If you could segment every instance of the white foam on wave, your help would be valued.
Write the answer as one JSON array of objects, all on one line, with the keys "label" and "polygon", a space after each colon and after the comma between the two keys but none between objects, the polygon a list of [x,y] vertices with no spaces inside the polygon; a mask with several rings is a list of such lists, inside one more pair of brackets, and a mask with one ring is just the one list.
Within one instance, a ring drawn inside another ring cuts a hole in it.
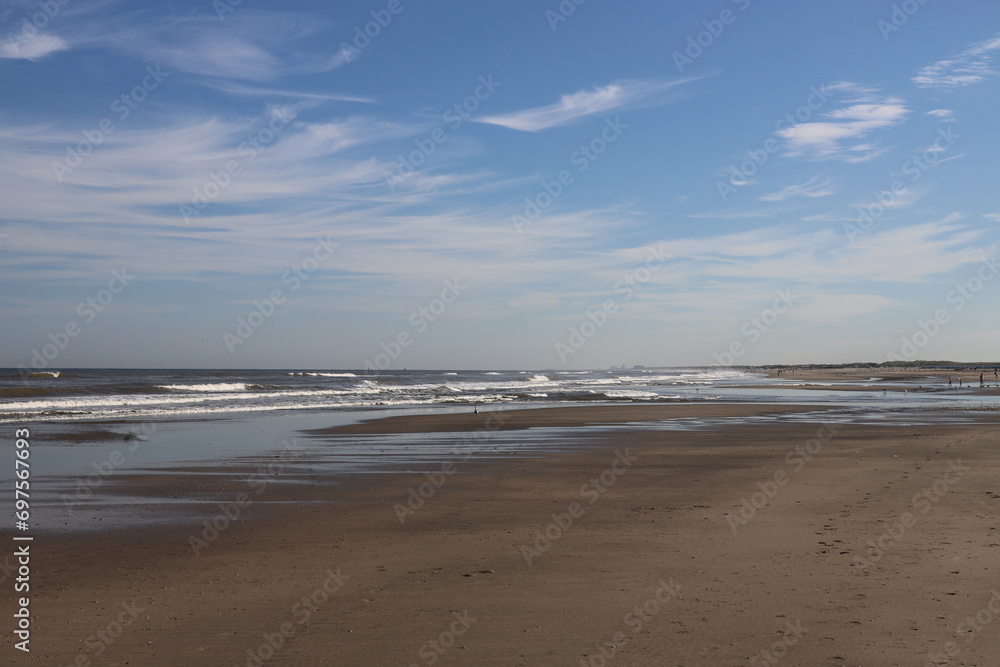
[{"label": "white foam on wave", "polygon": [[701,386],[714,384],[720,382],[750,381],[754,376],[743,371],[725,369],[703,370],[693,370],[683,369],[675,373],[661,374],[650,376],[627,378],[622,379],[630,379],[637,384],[664,384],[697,385]]},{"label": "white foam on wave", "polygon": [[[330,401],[309,403],[281,404],[221,405],[208,404],[195,407],[185,408],[183,414],[191,416],[234,413],[269,412],[287,410],[337,408],[361,408],[381,406],[391,406],[428,405],[439,403],[439,399],[402,399],[375,398],[368,400],[340,401]],[[177,410],[161,408],[141,408],[119,402],[99,410],[73,411],[66,414],[45,414],[46,421],[68,421],[82,418],[91,419],[135,418],[146,417],[174,417],[178,415]],[[0,423],[24,420],[20,414],[10,417],[0,416]]]},{"label": "white foam on wave", "polygon": [[356,374],[348,372],[339,373],[329,372],[288,372],[287,375],[292,376],[330,377],[357,377]]},{"label": "white foam on wave", "polygon": [[610,398],[631,398],[635,399],[644,398],[657,398],[661,395],[651,392],[632,390],[615,390],[597,391],[591,390],[591,393],[602,394]]},{"label": "white foam on wave", "polygon": [[[515,378],[495,380],[473,381],[453,381],[443,385],[449,389],[467,392],[500,392],[509,391],[520,392],[529,387],[536,390],[543,388],[564,389],[571,390],[575,387],[586,384],[618,384],[615,380],[608,381],[594,380],[580,380],[565,378],[558,378],[553,380],[543,375],[536,375],[529,378]],[[433,391],[442,389],[442,385],[431,383],[420,383],[422,384],[382,386],[386,389],[410,391]]]},{"label": "white foam on wave", "polygon": [[158,388],[174,391],[205,392],[211,393],[234,392],[247,391],[247,385],[244,383],[209,383],[207,384],[169,385],[158,385]]},{"label": "white foam on wave", "polygon": [[352,389],[292,390],[252,392],[192,392],[188,394],[159,395],[153,394],[139,394],[127,396],[88,396],[62,397],[3,403],[4,412],[37,414],[51,412],[71,412],[84,413],[95,410],[103,410],[120,406],[129,409],[160,405],[181,407],[184,413],[198,411],[195,406],[234,402],[262,407],[271,399],[347,397],[382,393],[380,389],[370,388],[353,388]]},{"label": "white foam on wave", "polygon": [[[0,422],[8,422],[12,414],[35,418],[96,418],[102,416],[174,415],[345,407],[450,403],[458,401],[514,402],[528,398],[542,399],[577,393],[602,394],[611,399],[639,400],[676,397],[653,393],[667,385],[674,385],[674,391],[717,383],[740,385],[739,380],[754,376],[740,371],[712,368],[692,368],[673,371],[665,369],[642,377],[614,372],[552,371],[547,375],[531,371],[516,372],[448,373],[447,383],[424,375],[424,383],[410,384],[397,376],[358,377],[351,373],[293,372],[288,374],[353,378],[343,383],[330,383],[333,387],[301,386],[291,383],[284,389],[277,386],[230,382],[196,382],[160,385],[164,393],[99,395],[49,396],[0,404],[6,414],[0,417]],[[701,395],[703,401],[721,398]]]}]

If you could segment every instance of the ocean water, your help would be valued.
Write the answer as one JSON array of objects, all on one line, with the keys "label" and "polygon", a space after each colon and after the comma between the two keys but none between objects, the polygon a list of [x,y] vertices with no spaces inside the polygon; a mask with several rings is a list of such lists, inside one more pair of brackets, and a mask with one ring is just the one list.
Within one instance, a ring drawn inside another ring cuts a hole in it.
[{"label": "ocean water", "polygon": [[855,405],[891,405],[896,409],[906,407],[943,407],[998,402],[969,392],[945,391],[945,387],[924,387],[935,391],[882,394],[883,380],[873,376],[859,382],[871,386],[871,392],[838,392],[837,382],[827,383],[829,391],[797,388],[802,383],[793,376],[768,378],[761,374],[717,367],[574,371],[382,371],[370,373],[344,370],[243,370],[71,369],[34,373],[23,377],[16,369],[0,369],[0,423],[118,420],[166,420],[298,412],[337,411],[357,413],[395,409],[482,405],[539,406],[550,404],[703,401],[845,403]]},{"label": "ocean water", "polygon": [[367,373],[359,371],[317,370],[73,370],[49,371],[23,376],[13,369],[0,371],[0,423],[7,422],[192,418],[278,411],[350,410],[401,408],[408,406],[571,403],[580,402],[636,402],[720,399],[728,388],[762,381],[760,376],[729,369],[708,368],[583,371],[408,371]]}]

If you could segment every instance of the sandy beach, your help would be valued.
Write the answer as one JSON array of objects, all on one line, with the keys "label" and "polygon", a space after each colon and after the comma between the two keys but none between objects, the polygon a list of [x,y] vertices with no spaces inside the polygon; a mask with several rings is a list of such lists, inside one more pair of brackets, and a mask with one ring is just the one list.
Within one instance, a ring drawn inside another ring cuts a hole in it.
[{"label": "sandy beach", "polygon": [[[879,390],[884,383],[888,391],[918,390],[927,391],[957,391],[961,382],[962,389],[990,395],[1000,395],[1000,378],[994,376],[994,369],[984,367],[979,370],[901,369],[878,369],[845,367],[832,369],[812,369],[792,368],[778,373],[775,369],[766,373],[769,377],[795,383],[806,383],[798,388],[818,388],[829,389],[823,383],[838,383],[837,390],[872,391],[873,387]],[[979,381],[982,374],[984,386],[980,388]]]},{"label": "sandy beach", "polygon": [[888,1],[547,2],[0,0],[0,193],[0,310],[3,326],[0,360],[0,583],[6,592],[1,667],[1000,667],[1000,209],[994,184],[1000,128],[988,113],[1000,75],[1000,2]]},{"label": "sandy beach", "polygon": [[[1000,395],[1000,379],[995,378],[992,369],[977,371],[945,371],[934,369],[912,370],[894,370],[846,367],[833,369],[812,369],[792,368],[782,371],[772,370],[766,373],[768,377],[780,380],[802,390],[864,392],[882,391],[894,392],[942,393],[946,392],[996,396]],[[755,389],[768,389],[768,385],[748,385]],[[980,372],[983,377],[983,386],[979,384]]]},{"label": "sandy beach", "polygon": [[[32,653],[6,651],[10,664],[67,665],[767,665],[991,665],[1000,653],[1000,579],[997,571],[1000,456],[992,423],[903,426],[862,426],[796,422],[780,415],[796,406],[670,406],[561,407],[506,412],[502,428],[648,422],[686,414],[743,416],[768,412],[778,419],[695,431],[612,429],[581,452],[476,463],[456,457],[429,475],[361,475],[345,484],[304,477],[266,489],[266,502],[250,503],[247,481],[190,473],[120,478],[119,494],[138,484],[170,498],[211,498],[217,532],[200,521],[128,531],[37,537],[32,546]],[[499,417],[486,411],[477,415],[444,415],[382,420],[321,434],[333,448],[341,431],[410,432],[465,429],[472,435]],[[222,513],[242,504],[238,520],[227,521]]]}]

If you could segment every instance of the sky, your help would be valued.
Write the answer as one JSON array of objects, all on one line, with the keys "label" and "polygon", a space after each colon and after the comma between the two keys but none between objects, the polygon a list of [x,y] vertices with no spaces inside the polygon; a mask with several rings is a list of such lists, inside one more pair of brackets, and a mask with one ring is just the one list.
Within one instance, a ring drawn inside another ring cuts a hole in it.
[{"label": "sky", "polygon": [[1000,5],[988,0],[696,1],[508,0],[496,4],[453,0],[239,1],[0,0],[0,366],[53,369],[79,367],[197,368],[562,369],[632,366],[825,363],[927,359],[1000,360],[997,166]]}]

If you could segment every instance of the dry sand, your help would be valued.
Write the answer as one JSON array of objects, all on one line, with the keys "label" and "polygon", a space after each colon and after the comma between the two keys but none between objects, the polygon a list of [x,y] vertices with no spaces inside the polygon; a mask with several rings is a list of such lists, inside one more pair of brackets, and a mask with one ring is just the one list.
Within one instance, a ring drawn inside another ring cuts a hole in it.
[{"label": "dry sand", "polygon": [[[284,665],[398,666],[423,665],[925,665],[929,651],[958,651],[950,665],[996,665],[1000,647],[1000,593],[992,604],[991,591],[1000,590],[1000,465],[996,426],[989,424],[891,427],[845,426],[839,429],[780,420],[701,431],[617,430],[583,452],[494,463],[453,462],[462,474],[442,475],[442,486],[401,524],[394,507],[428,479],[422,475],[366,475],[336,486],[321,477],[269,488],[266,500],[297,499],[295,503],[256,503],[194,557],[188,538],[199,529],[196,519],[176,526],[77,536],[38,536],[32,546],[32,653],[3,649],[9,664],[185,666]],[[641,421],[693,413],[694,406],[632,407],[522,410],[510,426]],[[173,498],[212,493],[216,501],[235,499],[246,483],[197,474],[121,479]],[[357,430],[454,430],[456,417],[446,415],[374,422]],[[774,496],[733,529],[743,500],[760,503],[761,485]],[[711,406],[708,413],[752,414],[775,406]],[[908,525],[896,539],[883,537],[881,554],[868,547],[901,519]],[[462,428],[482,428],[490,414],[464,417]],[[978,626],[960,625],[979,613]],[[761,653],[775,648],[774,663]],[[335,448],[337,432],[325,434]]]}]

